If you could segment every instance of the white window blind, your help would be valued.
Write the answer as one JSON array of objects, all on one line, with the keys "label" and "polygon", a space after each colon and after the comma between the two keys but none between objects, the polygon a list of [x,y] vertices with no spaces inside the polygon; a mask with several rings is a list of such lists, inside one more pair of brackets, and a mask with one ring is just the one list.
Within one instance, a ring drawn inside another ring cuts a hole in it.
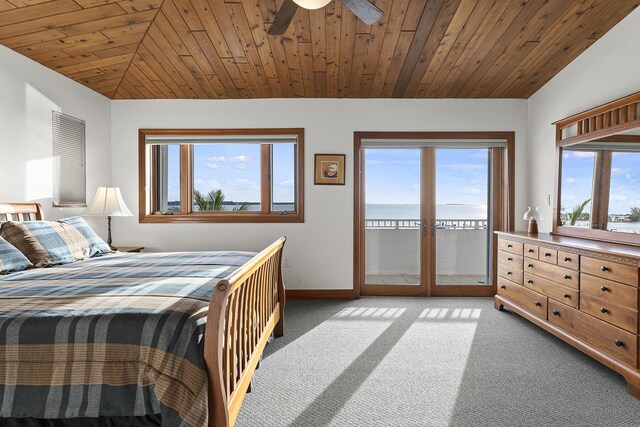
[{"label": "white window blind", "polygon": [[448,148],[456,149],[483,148],[502,148],[507,146],[507,141],[503,139],[362,139],[362,145],[366,148],[420,148],[425,147]]},{"label": "white window blind", "polygon": [[158,145],[181,144],[202,144],[225,143],[258,144],[296,143],[298,138],[294,135],[147,135],[145,140],[147,144]]},{"label": "white window blind", "polygon": [[86,206],[86,154],[85,125],[84,121],[53,110],[52,120],[53,134],[53,206]]}]

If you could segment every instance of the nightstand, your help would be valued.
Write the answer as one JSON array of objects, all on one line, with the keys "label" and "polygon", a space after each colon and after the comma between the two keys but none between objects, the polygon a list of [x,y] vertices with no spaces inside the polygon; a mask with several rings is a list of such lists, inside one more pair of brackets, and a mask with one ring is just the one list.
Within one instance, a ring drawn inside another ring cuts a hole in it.
[{"label": "nightstand", "polygon": [[116,248],[118,251],[125,252],[134,253],[138,253],[144,250],[146,248],[144,247],[131,247],[121,246]]}]

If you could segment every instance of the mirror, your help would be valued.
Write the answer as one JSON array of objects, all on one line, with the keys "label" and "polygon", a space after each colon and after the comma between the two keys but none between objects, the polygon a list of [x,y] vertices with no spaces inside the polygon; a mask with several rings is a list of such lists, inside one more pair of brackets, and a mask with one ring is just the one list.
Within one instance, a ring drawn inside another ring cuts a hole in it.
[{"label": "mirror", "polygon": [[556,130],[556,196],[554,200],[553,234],[586,238],[606,242],[614,242],[640,246],[640,91],[555,122]]},{"label": "mirror", "polygon": [[[579,235],[579,230],[599,230],[590,236],[606,237],[601,232],[611,232],[612,241],[629,241],[629,235],[636,235],[640,240],[640,129],[636,129],[598,139],[559,146],[559,191],[557,215],[557,227],[553,230],[560,234]],[[628,238],[616,239],[614,234],[625,233]]]}]

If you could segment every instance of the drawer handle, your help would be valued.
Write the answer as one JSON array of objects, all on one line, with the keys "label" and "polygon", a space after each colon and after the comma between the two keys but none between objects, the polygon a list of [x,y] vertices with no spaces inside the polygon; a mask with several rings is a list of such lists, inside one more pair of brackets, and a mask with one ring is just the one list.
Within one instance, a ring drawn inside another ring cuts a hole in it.
[{"label": "drawer handle", "polygon": [[562,259],[566,262],[572,261],[571,260],[571,258],[566,256]]},{"label": "drawer handle", "polygon": [[604,292],[610,291],[609,290],[609,288],[608,287],[603,285],[603,286],[600,287],[600,290]]},{"label": "drawer handle", "polygon": [[508,257],[507,260],[509,261],[513,261],[513,258],[512,257]]},{"label": "drawer handle", "polygon": [[528,268],[533,268],[533,264],[529,263],[528,266]]},{"label": "drawer handle", "polygon": [[571,276],[567,274],[565,274],[564,277],[564,279],[570,280],[571,278]]},{"label": "drawer handle", "polygon": [[571,297],[570,296],[568,293],[564,293],[563,296],[566,300],[567,299]]},{"label": "drawer handle", "polygon": [[560,315],[559,311],[554,309],[552,312],[552,313],[554,316],[558,316]]},{"label": "drawer handle", "polygon": [[615,345],[619,347],[622,347],[624,345],[622,341],[618,339],[614,340]]},{"label": "drawer handle", "polygon": [[600,270],[601,268],[601,271],[605,272],[610,270],[609,269],[609,268],[605,266],[601,266]]},{"label": "drawer handle", "polygon": [[536,301],[535,300],[534,305],[540,307],[541,305],[542,304],[538,301]]},{"label": "drawer handle", "polygon": [[606,307],[601,307],[600,310],[601,314],[602,312],[603,314],[608,312],[608,309],[604,308]]},{"label": "drawer handle", "polygon": [[528,253],[534,253],[534,249],[528,249]]},{"label": "drawer handle", "polygon": [[546,257],[550,257],[551,255],[551,253],[547,252],[545,252],[544,255]]},{"label": "drawer handle", "polygon": [[513,274],[510,270],[509,272],[508,270],[507,275],[512,275]]},{"label": "drawer handle", "polygon": [[530,279],[528,280],[527,281],[528,284],[533,284],[533,280]]},{"label": "drawer handle", "polygon": [[506,286],[504,285],[500,285],[501,290],[502,289],[506,289]]},{"label": "drawer handle", "polygon": [[508,248],[512,248],[513,247],[512,244],[508,244],[507,246]]}]

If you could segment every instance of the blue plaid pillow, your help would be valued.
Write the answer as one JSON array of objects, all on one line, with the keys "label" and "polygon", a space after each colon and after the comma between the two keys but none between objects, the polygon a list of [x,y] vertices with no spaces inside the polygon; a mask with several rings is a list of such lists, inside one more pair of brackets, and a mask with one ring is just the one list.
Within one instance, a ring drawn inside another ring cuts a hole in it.
[{"label": "blue plaid pillow", "polygon": [[82,218],[75,217],[64,220],[54,221],[30,221],[18,222],[10,221],[3,223],[0,229],[0,235],[24,254],[35,267],[44,267],[52,265],[65,264],[81,260],[109,252],[109,248],[90,228]]},{"label": "blue plaid pillow", "polygon": [[0,274],[11,273],[21,271],[31,266],[31,262],[16,248],[5,240],[0,237]]},{"label": "blue plaid pillow", "polygon": [[90,257],[106,254],[112,252],[110,248],[94,231],[82,217],[76,216],[60,220],[58,222],[66,223],[72,226],[84,236],[89,246],[90,253]]}]

